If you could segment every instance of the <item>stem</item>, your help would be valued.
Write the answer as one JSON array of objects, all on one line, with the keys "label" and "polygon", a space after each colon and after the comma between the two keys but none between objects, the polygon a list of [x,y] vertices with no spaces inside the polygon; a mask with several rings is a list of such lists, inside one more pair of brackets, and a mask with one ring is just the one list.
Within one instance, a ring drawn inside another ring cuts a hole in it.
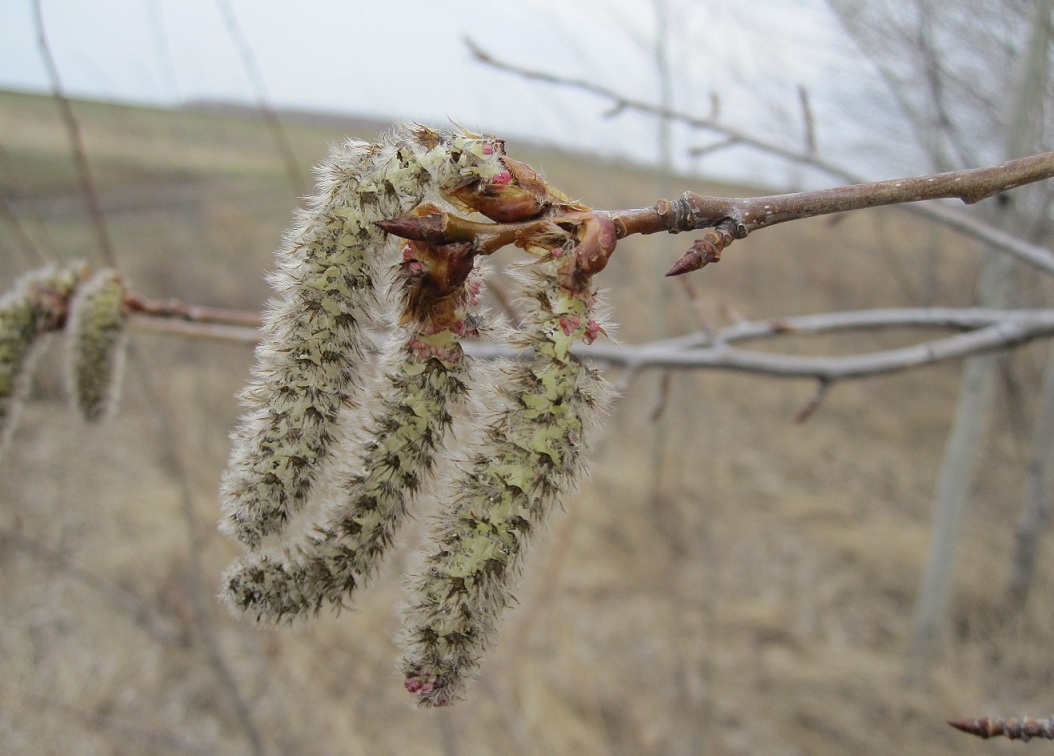
[{"label": "stem", "polygon": [[[785,222],[854,210],[944,198],[956,198],[970,204],[1023,185],[1054,177],[1054,152],[1046,152],[988,167],[845,186],[823,190],[755,197],[727,198],[687,192],[678,200],[659,199],[652,207],[609,211],[595,211],[595,215],[609,219],[619,239],[635,234],[670,233],[716,229],[721,233],[710,237],[675,264],[669,275],[684,273],[720,259],[720,252],[735,239],[745,238],[752,231]],[[530,236],[545,222],[559,222],[561,214],[510,223],[474,223],[442,211],[424,216],[407,216],[378,222],[385,231],[404,238],[424,240],[436,244],[474,241],[478,251],[488,254],[505,245]],[[1054,273],[1054,253],[1030,244],[1025,251],[1012,244],[1000,247],[1047,272]]]}]

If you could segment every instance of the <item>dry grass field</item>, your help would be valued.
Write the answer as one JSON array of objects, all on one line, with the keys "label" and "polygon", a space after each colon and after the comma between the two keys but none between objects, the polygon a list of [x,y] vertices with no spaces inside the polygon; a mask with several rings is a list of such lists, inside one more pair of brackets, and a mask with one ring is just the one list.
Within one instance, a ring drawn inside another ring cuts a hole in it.
[{"label": "dry grass field", "polygon": [[[1018,392],[1004,392],[989,434],[959,552],[952,617],[928,687],[909,686],[905,657],[911,614],[929,538],[933,489],[957,390],[958,365],[836,386],[808,423],[792,421],[814,392],[812,384],[714,373],[642,374],[627,385],[595,455],[594,473],[541,539],[500,638],[467,702],[443,711],[413,710],[394,668],[400,578],[418,534],[409,527],[375,583],[348,612],[278,631],[236,622],[216,600],[220,574],[237,550],[216,531],[218,482],[253,352],[247,347],[137,331],[120,413],[106,425],[85,427],[66,406],[55,353],[41,364],[15,440],[0,464],[0,753],[126,754],[249,753],[256,737],[264,752],[307,754],[609,754],[1017,753],[1020,744],[976,740],[949,729],[944,720],[975,715],[1052,713],[1054,562],[1046,551],[1030,609],[1012,618],[1001,611],[1042,349],[1020,351],[1007,365]],[[258,310],[269,295],[263,275],[298,199],[262,122],[249,116],[74,103],[121,265],[140,293],[204,304]],[[723,262],[691,277],[696,306],[679,283],[660,276],[687,240],[634,239],[622,245],[603,279],[626,343],[697,329],[700,324],[838,309],[969,302],[977,252],[962,239],[933,231],[906,213],[891,210],[772,228],[732,247]],[[0,190],[37,247],[53,259],[93,258],[97,250],[53,101],[0,92]],[[627,207],[654,202],[659,180],[646,171],[510,142],[509,153],[542,169],[553,184],[597,207]],[[840,354],[906,342],[903,335],[786,340],[772,348]],[[303,120],[286,124],[298,158],[306,168],[346,130]],[[5,288],[32,264],[8,222],[0,217],[0,280]],[[680,190],[736,191],[677,179]]]}]

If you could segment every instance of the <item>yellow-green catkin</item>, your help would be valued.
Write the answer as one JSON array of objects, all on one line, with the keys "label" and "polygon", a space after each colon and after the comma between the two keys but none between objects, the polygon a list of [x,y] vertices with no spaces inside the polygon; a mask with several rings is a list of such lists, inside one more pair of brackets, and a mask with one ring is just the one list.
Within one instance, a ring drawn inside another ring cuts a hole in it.
[{"label": "yellow-green catkin", "polygon": [[[463,354],[461,338],[479,335],[483,314],[479,307],[480,277],[473,274],[452,297],[452,306],[444,309],[444,323],[437,323],[426,315],[400,327],[384,358],[383,385],[364,432],[366,444],[357,457],[356,471],[344,479],[339,502],[315,532],[272,553],[257,552],[243,556],[224,576],[224,597],[234,610],[272,621],[316,611],[327,604],[340,608],[353,591],[372,576],[415,494],[430,480],[437,457],[441,456],[455,408],[463,403],[471,383],[472,361]],[[404,258],[396,288],[405,287],[419,261]]]},{"label": "yellow-green catkin", "polygon": [[102,269],[91,275],[75,292],[71,300],[66,327],[66,366],[68,390],[75,407],[86,421],[99,421],[111,415],[117,404],[123,372],[126,337],[124,303],[125,284],[121,273],[111,269]]},{"label": "yellow-green catkin", "polygon": [[549,253],[526,269],[524,291],[534,306],[511,343],[533,351],[533,359],[502,367],[481,404],[485,407],[481,432],[451,486],[442,510],[431,524],[426,556],[418,571],[409,578],[407,603],[403,610],[403,657],[400,664],[405,686],[421,706],[444,706],[460,697],[492,641],[500,612],[511,602],[512,585],[519,573],[530,534],[545,522],[559,498],[567,494],[584,471],[583,453],[589,437],[614,392],[601,375],[570,352],[575,341],[593,341],[602,331],[594,309],[595,296],[586,280],[576,292],[560,284],[560,259]]},{"label": "yellow-green catkin", "polygon": [[42,351],[45,341],[44,336],[60,326],[66,314],[69,297],[79,282],[83,271],[79,266],[63,267],[49,266],[26,274],[16,281],[14,287],[0,298],[0,455],[5,450],[15,430],[18,415],[29,389],[32,368]]},{"label": "yellow-green catkin", "polygon": [[401,126],[376,145],[352,140],[336,148],[318,171],[318,191],[298,217],[277,256],[277,269],[271,280],[278,295],[268,311],[252,380],[241,396],[249,408],[233,435],[231,458],[221,486],[223,517],[221,528],[254,549],[269,535],[281,535],[289,519],[304,506],[316,481],[332,455],[335,440],[341,436],[339,417],[361,406],[372,369],[370,330],[383,325],[376,299],[377,275],[387,237],[373,222],[399,216],[413,209],[431,192],[447,192],[479,179],[488,180],[503,170],[495,144],[471,134],[435,132],[421,127]]}]

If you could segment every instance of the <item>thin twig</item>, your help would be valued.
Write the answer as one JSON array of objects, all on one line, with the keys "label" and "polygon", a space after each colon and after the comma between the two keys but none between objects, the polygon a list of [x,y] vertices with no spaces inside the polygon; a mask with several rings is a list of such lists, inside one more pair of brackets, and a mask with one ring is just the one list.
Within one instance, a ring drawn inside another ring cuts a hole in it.
[{"label": "thin twig", "polygon": [[233,8],[228,0],[216,0],[217,6],[223,16],[228,33],[240,56],[244,67],[255,91],[258,107],[282,158],[288,178],[296,191],[302,192],[306,184],[304,176],[296,157],[290,140],[275,109],[271,106],[265,83],[253,50],[242,31]]},{"label": "thin twig", "polygon": [[[44,266],[47,262],[45,253],[40,250],[26,231],[9,203],[6,194],[10,191],[17,197],[23,194],[16,173],[5,148],[0,143],[0,163],[2,163],[5,175],[5,191],[0,191],[0,214],[14,231],[19,243],[31,264],[39,266]],[[42,229],[43,225],[40,221],[39,216],[33,211],[38,226]]]},{"label": "thin twig", "polygon": [[141,314],[190,322],[217,324],[241,327],[251,327],[258,328],[260,324],[260,317],[258,313],[250,311],[210,307],[190,304],[171,298],[163,301],[151,300],[135,292],[127,292],[124,298],[125,310],[131,314]]},{"label": "thin twig", "polygon": [[55,63],[47,41],[41,8],[40,0],[33,0],[34,14],[40,51],[51,83],[53,96],[59,108],[66,131],[82,188],[83,193],[96,234],[101,257],[105,265],[117,267],[116,257],[110,237],[94,179],[85,152],[78,123],[69,101],[64,94],[58,69]]},{"label": "thin twig", "polygon": [[[631,376],[644,369],[665,368],[727,370],[791,378],[812,378],[824,382],[891,373],[996,350],[1007,349],[1054,335],[1054,310],[994,310],[982,308],[906,308],[825,313],[757,321],[742,321],[715,332],[705,331],[632,346],[597,344],[579,350],[582,354],[612,366],[626,368]],[[787,335],[814,335],[837,332],[879,330],[894,328],[911,328],[957,330],[965,333],[893,350],[840,357],[801,357],[733,348],[730,344]],[[131,320],[131,326],[161,333],[255,343],[260,335],[256,329],[189,320],[172,320],[170,315],[144,312]],[[517,358],[519,353],[493,345],[467,342],[465,351],[481,359]],[[172,312],[189,313],[199,308],[172,304]],[[248,313],[238,313],[238,318],[248,317]]]},{"label": "thin twig", "polygon": [[[722,370],[784,378],[808,378],[828,382],[891,374],[975,355],[1013,348],[1037,340],[1054,336],[1054,310],[1022,311],[1020,316],[1008,317],[972,331],[901,348],[850,356],[828,357],[803,357],[734,348],[722,341],[695,349],[686,348],[684,344],[626,347],[598,344],[580,350],[580,354],[605,364],[635,370],[664,368]],[[518,353],[488,345],[471,345],[473,349],[466,351],[480,358],[518,358]],[[686,342],[692,337],[682,337]]]}]

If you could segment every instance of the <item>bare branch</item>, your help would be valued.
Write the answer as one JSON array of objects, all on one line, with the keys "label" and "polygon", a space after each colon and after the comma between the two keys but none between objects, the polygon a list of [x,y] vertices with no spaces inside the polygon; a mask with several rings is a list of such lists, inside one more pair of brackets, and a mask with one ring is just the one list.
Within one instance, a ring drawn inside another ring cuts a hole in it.
[{"label": "bare branch", "polygon": [[[894,311],[881,311],[867,327],[922,326],[971,327],[975,330],[897,349],[840,357],[803,357],[741,349],[728,346],[732,341],[791,333],[815,333],[859,327],[871,319],[863,313],[848,313],[787,319],[732,327],[720,333],[715,341],[702,334],[636,346],[622,347],[596,344],[580,350],[580,354],[606,364],[636,371],[659,368],[724,370],[783,378],[809,378],[828,383],[843,380],[890,374],[988,352],[1007,349],[1054,335],[1054,310],[991,311],[963,310],[964,318],[950,317],[952,311],[934,311],[933,318],[925,316],[926,310],[904,310],[901,318],[893,317]],[[480,357],[518,357],[515,353],[485,345],[474,346],[470,353]],[[992,317],[987,325],[980,325],[985,313]]]},{"label": "bare branch", "polygon": [[[499,60],[485,51],[468,38],[465,42],[478,61],[498,69],[527,79],[586,92],[615,103],[618,112],[633,111],[680,123],[694,129],[708,131],[723,136],[725,140],[709,147],[696,148],[705,152],[738,144],[794,163],[815,169],[841,181],[852,183],[863,183],[864,178],[828,161],[751,135],[718,122],[715,113],[710,117],[700,117],[681,111],[666,109],[647,102],[627,97],[613,90],[588,81],[521,67]],[[937,204],[907,205],[906,209],[985,242],[995,248],[1014,255],[1050,273],[1051,253],[1043,247],[1005,233],[981,221]]]},{"label": "bare branch", "polygon": [[127,292],[124,299],[125,310],[130,313],[148,315],[161,318],[183,320],[189,322],[227,325],[237,327],[247,327],[258,328],[260,324],[260,316],[256,312],[223,308],[216,308],[189,304],[173,299],[163,301],[151,300],[134,292]]},{"label": "bare branch", "polygon": [[998,736],[1005,736],[1009,739],[1019,739],[1026,742],[1033,738],[1040,738],[1054,741],[1054,717],[1038,719],[1028,717],[1016,718],[997,717],[955,721],[949,721],[948,724],[957,729],[987,739]]},{"label": "bare branch", "polygon": [[[742,321],[715,332],[705,331],[633,346],[598,344],[580,350],[580,355],[634,372],[657,368],[726,370],[787,378],[810,378],[830,384],[834,381],[893,373],[983,353],[1011,348],[1054,335],[1054,310],[998,310],[982,308],[905,308],[838,312],[755,321]],[[734,348],[731,344],[773,337],[887,329],[893,328],[958,330],[964,333],[892,350],[841,357],[801,357]],[[258,341],[258,330],[247,325],[256,317],[253,313],[202,308],[170,301],[165,308],[141,309],[131,321],[132,327],[160,333],[250,343]],[[466,352],[481,359],[517,358],[521,355],[502,347],[470,342],[465,345]],[[223,311],[231,314],[229,322],[214,318]]]},{"label": "bare branch", "polygon": [[800,107],[802,112],[805,152],[805,154],[811,157],[815,155],[817,151],[817,147],[815,129],[815,121],[807,89],[800,84],[797,89]]},{"label": "bare branch", "polygon": [[88,209],[96,234],[102,260],[108,266],[117,267],[117,262],[91,169],[87,160],[77,120],[70,104],[63,91],[59,73],[48,44],[39,0],[33,0],[34,14],[41,54],[50,79],[54,98],[59,108],[66,131]]},{"label": "bare branch", "polygon": [[223,16],[228,33],[237,50],[255,91],[258,107],[283,161],[286,173],[292,185],[298,192],[303,190],[306,185],[304,176],[296,157],[290,140],[275,110],[270,103],[265,83],[254,52],[242,31],[233,8],[228,0],[216,0],[217,6]]},{"label": "bare branch", "polygon": [[[701,195],[687,191],[679,200],[660,199],[650,208],[593,212],[612,221],[618,239],[634,234],[671,233],[712,229],[673,266],[667,275],[679,275],[720,260],[721,252],[736,239],[745,238],[750,232],[789,221],[854,210],[943,198],[956,198],[970,204],[1020,186],[1054,177],[1054,151],[1005,162],[996,166],[845,186],[823,190],[756,197],[732,198]],[[474,253],[488,254],[535,234],[547,224],[581,216],[579,205],[561,213],[504,223],[478,223],[438,209],[377,222],[387,232],[405,238],[437,244],[474,243]],[[1003,243],[1004,248],[1045,272],[1054,273],[1054,253],[1034,244],[1005,244],[1010,235],[990,227],[984,230],[986,240]],[[965,231],[984,224],[971,220],[958,225]]]}]

